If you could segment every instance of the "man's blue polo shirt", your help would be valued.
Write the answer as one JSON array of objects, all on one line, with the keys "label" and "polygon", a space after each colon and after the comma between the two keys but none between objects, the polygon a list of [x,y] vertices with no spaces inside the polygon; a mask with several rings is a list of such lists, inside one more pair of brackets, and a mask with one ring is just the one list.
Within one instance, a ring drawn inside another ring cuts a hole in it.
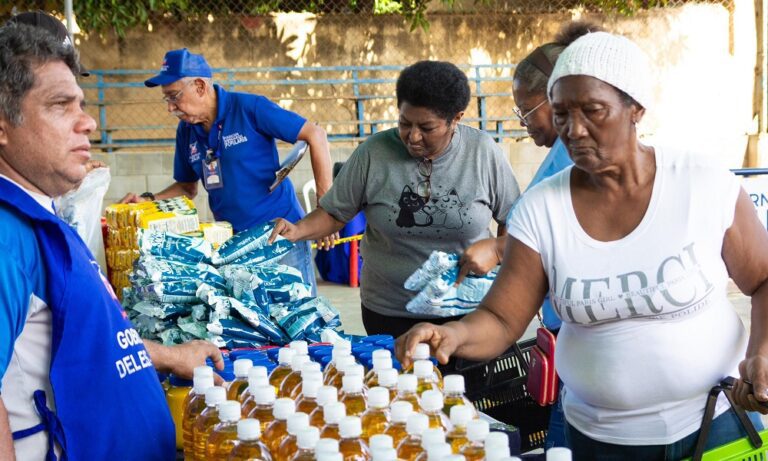
[{"label": "man's blue polo shirt", "polygon": [[208,191],[210,207],[216,219],[230,222],[238,232],[279,217],[295,222],[305,216],[289,179],[285,179],[271,194],[268,189],[275,179],[275,172],[280,165],[275,138],[294,144],[306,120],[299,115],[281,108],[263,96],[225,91],[218,85],[214,85],[217,96],[217,118],[209,133],[205,133],[202,125],[193,125],[182,121],[178,124],[174,168],[174,179],[179,182],[194,182],[203,178],[202,168],[209,146],[219,157],[223,187]]}]

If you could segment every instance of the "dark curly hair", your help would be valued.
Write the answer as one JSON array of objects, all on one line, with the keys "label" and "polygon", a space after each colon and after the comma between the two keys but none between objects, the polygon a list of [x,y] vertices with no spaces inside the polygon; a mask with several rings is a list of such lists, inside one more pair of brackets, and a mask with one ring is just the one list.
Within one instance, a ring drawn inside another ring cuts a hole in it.
[{"label": "dark curly hair", "polygon": [[397,105],[398,109],[405,101],[414,106],[427,108],[433,111],[440,117],[449,122],[460,112],[464,111],[468,107],[470,96],[470,89],[466,75],[452,63],[439,61],[420,61],[405,68],[399,75],[396,86]]},{"label": "dark curly hair", "polygon": [[49,33],[41,28],[24,24],[11,23],[0,27],[0,117],[4,117],[13,125],[17,126],[22,123],[21,102],[35,82],[34,70],[39,66],[54,61],[60,61],[66,64],[76,76],[80,70],[77,53],[72,47],[64,44]]},{"label": "dark curly hair", "polygon": [[[524,58],[516,67],[513,78],[521,82],[533,93],[546,93],[547,83],[553,68],[559,56],[565,48],[578,38],[589,33],[604,30],[599,25],[586,21],[573,21],[564,25],[556,36],[554,41],[540,46]],[[544,61],[542,65],[536,63],[537,56]]]}]

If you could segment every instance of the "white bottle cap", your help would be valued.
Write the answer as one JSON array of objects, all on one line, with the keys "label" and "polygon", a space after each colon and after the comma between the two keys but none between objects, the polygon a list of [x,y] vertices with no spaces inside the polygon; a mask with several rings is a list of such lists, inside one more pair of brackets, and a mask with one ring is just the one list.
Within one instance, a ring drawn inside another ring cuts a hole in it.
[{"label": "white bottle cap", "polygon": [[319,440],[319,429],[315,427],[310,426],[298,432],[297,437],[297,445],[299,449],[308,450],[314,450]]},{"label": "white bottle cap", "polygon": [[270,385],[262,385],[251,389],[251,394],[254,400],[257,405],[274,405],[276,398],[275,387]]},{"label": "white bottle cap", "polygon": [[434,367],[433,368],[433,363],[429,360],[417,360],[414,364],[414,374],[419,378],[428,378],[432,376]]},{"label": "white bottle cap", "polygon": [[[502,432],[494,431],[488,434],[485,439],[485,447],[488,448],[504,447],[509,448],[509,439],[507,434]],[[508,452],[505,456],[509,456]]]},{"label": "white bottle cap", "polygon": [[317,397],[319,388],[322,386],[322,377],[318,378],[306,379],[302,381],[302,395],[307,398],[316,399]]},{"label": "white bottle cap", "polygon": [[193,380],[198,377],[213,377],[213,368],[209,366],[205,365],[203,366],[199,366],[194,368],[193,373]]},{"label": "white bottle cap", "polygon": [[237,428],[237,433],[238,439],[246,441],[258,440],[261,436],[260,424],[258,420],[251,418],[243,419],[238,421]]},{"label": "white bottle cap", "polygon": [[441,411],[444,405],[443,395],[440,391],[436,390],[427,390],[421,394],[420,404],[422,408],[425,412],[434,412]]},{"label": "white bottle cap", "polygon": [[218,386],[213,386],[206,389],[205,394],[205,400],[206,406],[212,407],[218,405],[226,400],[226,389],[222,387]]},{"label": "white bottle cap", "polygon": [[499,432],[491,432],[488,438],[486,438],[485,447],[486,461],[499,461],[510,456],[510,450],[509,445],[493,445],[489,444],[489,440],[491,435],[498,433]]},{"label": "white bottle cap", "polygon": [[390,368],[378,370],[376,371],[378,379],[379,385],[385,387],[390,388],[397,387],[398,373],[396,369],[390,367]]},{"label": "white bottle cap", "polygon": [[328,452],[317,452],[316,457],[317,461],[343,461],[343,455],[339,452],[332,453]]},{"label": "white bottle cap", "polygon": [[331,352],[331,360],[333,363],[337,363],[337,360],[342,357],[349,356],[351,355],[351,350],[338,349],[334,347]]},{"label": "white bottle cap", "polygon": [[287,421],[287,431],[290,435],[297,436],[300,431],[304,429],[309,427],[309,417],[306,413],[300,412],[296,412],[288,416]]},{"label": "white bottle cap", "polygon": [[[443,461],[465,461],[465,456],[458,454],[453,454],[443,458]],[[486,456],[486,461],[487,461],[488,458]]]},{"label": "white bottle cap", "polygon": [[253,363],[251,359],[238,359],[234,361],[233,366],[234,370],[234,374],[236,378],[247,378],[249,370],[253,367]]},{"label": "white bottle cap", "polygon": [[197,376],[193,378],[193,390],[195,394],[204,395],[207,389],[214,386],[214,381],[212,376]]},{"label": "white bottle cap", "polygon": [[561,447],[554,447],[546,451],[546,461],[572,461],[572,455],[571,451],[567,448]]},{"label": "white bottle cap", "polygon": [[327,438],[320,438],[317,443],[315,447],[315,451],[317,456],[319,457],[321,453],[327,452],[330,453],[339,453],[339,441],[335,439]]},{"label": "white bottle cap", "polygon": [[391,357],[375,357],[372,359],[373,365],[373,369],[377,371],[385,369],[393,368],[393,363]]},{"label": "white bottle cap", "polygon": [[413,407],[411,403],[406,401],[398,401],[391,404],[391,419],[393,423],[406,423],[409,417],[413,411]]},{"label": "white bottle cap", "polygon": [[483,420],[476,419],[470,421],[467,425],[467,438],[472,442],[484,442],[489,433],[489,426],[488,422]]},{"label": "white bottle cap", "polygon": [[275,419],[282,420],[286,420],[291,414],[295,413],[295,403],[293,399],[287,398],[280,398],[275,401],[273,409],[273,415]]},{"label": "white bottle cap", "polygon": [[384,348],[380,349],[377,349],[373,351],[372,355],[372,359],[383,358],[390,358],[391,360],[391,352],[387,349],[382,349]]},{"label": "white bottle cap", "polygon": [[369,442],[369,446],[371,450],[389,448],[393,448],[394,443],[393,439],[390,435],[382,434],[377,434],[370,437]]},{"label": "white bottle cap", "polygon": [[355,416],[346,416],[340,421],[339,426],[339,432],[341,438],[357,438],[361,436],[362,432],[361,419]]},{"label": "white bottle cap", "polygon": [[419,360],[428,360],[430,355],[430,349],[428,344],[424,343],[420,343],[416,345],[412,358],[414,361]]},{"label": "white bottle cap", "polygon": [[326,424],[340,424],[341,420],[346,416],[346,409],[345,405],[341,402],[333,402],[328,404],[323,408],[324,420]]},{"label": "white bottle cap", "polygon": [[341,340],[333,344],[333,350],[339,350],[346,351],[351,353],[351,350],[352,346],[350,341],[346,340]]},{"label": "white bottle cap", "polygon": [[302,377],[303,377],[305,373],[309,372],[310,373],[315,371],[320,372],[321,372],[321,367],[319,363],[318,363],[310,361],[303,363],[301,366],[300,372]]},{"label": "white bottle cap", "polygon": [[406,429],[407,433],[411,435],[417,436],[421,436],[428,427],[429,423],[428,417],[421,413],[413,412],[407,417]]},{"label": "white bottle cap", "polygon": [[391,448],[385,448],[371,449],[372,455],[372,461],[398,461],[397,452],[395,449],[390,447]]},{"label": "white bottle cap", "polygon": [[389,390],[383,387],[377,387],[379,386],[369,389],[368,394],[368,404],[369,408],[383,409],[389,407]]},{"label": "white bottle cap", "polygon": [[399,375],[397,383],[397,389],[399,393],[411,393],[416,392],[417,386],[417,379],[415,375],[411,374],[402,374],[404,375]]},{"label": "white bottle cap", "polygon": [[255,377],[261,377],[268,378],[268,371],[266,367],[264,366],[258,365],[250,368],[248,372],[248,378]]},{"label": "white bottle cap", "polygon": [[446,394],[451,393],[465,394],[465,381],[462,375],[455,374],[451,374],[444,377],[443,382],[444,390]]},{"label": "white bottle cap", "polygon": [[439,443],[445,443],[445,433],[444,429],[440,428],[426,428],[421,435],[422,439],[421,445],[425,449],[431,445]]},{"label": "white bottle cap", "polygon": [[457,405],[450,408],[450,421],[453,426],[466,427],[467,423],[473,418],[474,414],[472,410],[468,406],[464,405]]},{"label": "white bottle cap", "polygon": [[292,371],[296,372],[300,372],[303,364],[310,361],[309,355],[295,355],[291,360],[291,367]]},{"label": "white bottle cap", "polygon": [[292,358],[296,355],[296,351],[286,347],[284,347],[279,350],[278,355],[278,361],[280,365],[290,365],[292,361]]},{"label": "white bottle cap", "polygon": [[314,380],[318,379],[322,382],[324,378],[322,371],[318,370],[308,370],[304,372],[303,372],[301,376],[302,377],[302,381],[310,380]]},{"label": "white bottle cap", "polygon": [[442,461],[444,458],[452,455],[452,449],[450,444],[444,442],[440,443],[434,443],[424,447],[427,452],[427,461]]},{"label": "white bottle cap", "polygon": [[324,385],[319,388],[317,395],[317,401],[320,406],[324,406],[329,403],[336,402],[338,401],[338,390],[334,386]]},{"label": "white bottle cap", "polygon": [[361,393],[363,389],[363,380],[361,376],[354,375],[348,376],[346,375],[342,377],[342,391],[345,393]]},{"label": "white bottle cap", "polygon": [[364,379],[365,371],[363,366],[355,363],[347,366],[343,369],[343,376],[359,376]]},{"label": "white bottle cap", "polygon": [[335,366],[338,371],[343,373],[344,369],[349,366],[355,364],[355,358],[351,355],[345,355],[337,358],[334,363]]},{"label": "white bottle cap", "polygon": [[240,420],[241,416],[241,407],[239,401],[228,400],[218,404],[219,417],[220,421],[225,422],[234,422]]},{"label": "white bottle cap", "polygon": [[[248,384],[249,392],[253,393],[253,389],[255,389],[259,387],[264,386],[270,385],[269,380],[266,376],[261,376],[255,373],[251,374],[249,369]],[[251,369],[252,371],[255,367]]]},{"label": "white bottle cap", "polygon": [[297,340],[289,343],[289,348],[294,350],[299,355],[307,355],[308,353],[308,345],[306,341],[301,340]]}]

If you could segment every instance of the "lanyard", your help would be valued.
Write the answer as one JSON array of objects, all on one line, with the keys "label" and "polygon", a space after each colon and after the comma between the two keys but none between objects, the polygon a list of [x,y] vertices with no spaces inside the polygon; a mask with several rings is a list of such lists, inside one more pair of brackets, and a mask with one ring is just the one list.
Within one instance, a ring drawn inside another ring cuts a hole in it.
[{"label": "lanyard", "polygon": [[220,151],[223,133],[223,122],[217,124],[218,131],[217,136],[217,142],[215,148],[209,147],[206,152],[205,162],[208,164],[215,160],[218,160],[220,156]]}]

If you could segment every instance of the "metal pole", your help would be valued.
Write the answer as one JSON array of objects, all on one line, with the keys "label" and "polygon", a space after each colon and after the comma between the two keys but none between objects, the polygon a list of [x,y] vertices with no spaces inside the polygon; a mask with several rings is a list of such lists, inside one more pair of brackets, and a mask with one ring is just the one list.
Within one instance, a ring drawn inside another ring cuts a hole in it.
[{"label": "metal pole", "polygon": [[74,26],[73,13],[73,0],[65,0],[64,5],[66,24],[67,29],[69,37],[73,47],[75,43],[73,35]]}]

